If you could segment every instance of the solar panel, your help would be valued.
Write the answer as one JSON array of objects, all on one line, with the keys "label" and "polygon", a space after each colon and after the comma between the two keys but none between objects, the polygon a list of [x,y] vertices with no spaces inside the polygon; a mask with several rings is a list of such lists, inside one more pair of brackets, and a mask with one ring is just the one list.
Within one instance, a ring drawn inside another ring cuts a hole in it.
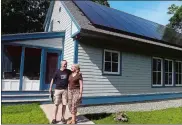
[{"label": "solar panel", "polygon": [[[82,1],[74,0],[75,3],[87,17],[91,22],[92,24],[96,26],[100,26],[104,28],[108,28],[112,30],[112,31],[115,30],[116,32],[120,31],[129,33],[145,37],[159,40],[178,45],[182,45],[182,43],[179,43],[179,41],[182,42],[181,34],[178,33],[171,29],[165,27],[159,24],[155,23],[151,21],[146,20],[139,17],[134,16],[118,10],[107,7],[104,6],[90,1]],[[175,42],[178,41],[178,43]]]},{"label": "solar panel", "polygon": [[[87,5],[93,8],[94,8],[95,11],[100,13],[98,13],[99,15],[104,21],[109,23],[110,25],[110,27],[118,27],[118,28],[123,30],[127,30],[125,26],[124,27],[124,23],[119,25],[117,24],[119,23],[116,19],[111,17],[112,16],[108,14],[110,13],[106,13],[104,9],[103,11],[103,8],[98,7],[100,6],[96,6],[91,2],[92,3],[87,2],[88,4]],[[109,17],[111,18],[108,18]]]},{"label": "solar panel", "polygon": [[133,30],[133,27],[131,23],[126,19],[122,16],[121,16],[117,13],[116,12],[108,11],[108,9],[107,8],[103,8],[100,4],[100,11],[101,9],[105,11],[105,13],[109,16],[106,16],[105,20],[109,19],[107,18],[110,17],[110,19],[115,20],[118,22],[116,23],[113,22],[112,24],[115,24],[115,26],[111,25],[114,26],[110,28],[112,28],[121,30],[123,30],[118,27],[121,25],[126,28],[125,29],[124,31],[130,32],[131,33],[135,33],[136,34],[137,33],[141,35],[145,35],[143,34],[139,31],[139,30],[135,28],[135,30]]},{"label": "solar panel", "polygon": [[127,21],[128,19],[133,25],[137,26],[138,30],[139,28],[140,30],[145,36],[153,38],[159,38],[159,36],[152,31],[154,30],[148,30],[154,28],[154,27],[148,25],[150,24],[144,23],[146,22],[141,20],[141,19],[134,16],[129,15],[131,14],[122,13],[122,17],[123,15],[126,19],[127,17]]},{"label": "solar panel", "polygon": [[97,24],[102,25],[108,27],[110,27],[110,25],[101,18],[97,13],[98,12],[94,10],[96,9],[92,10],[93,8],[87,5],[86,1],[76,1],[79,3],[79,7],[83,9],[81,10],[85,10],[83,11],[85,15],[87,15],[91,22],[93,23],[97,22]]}]

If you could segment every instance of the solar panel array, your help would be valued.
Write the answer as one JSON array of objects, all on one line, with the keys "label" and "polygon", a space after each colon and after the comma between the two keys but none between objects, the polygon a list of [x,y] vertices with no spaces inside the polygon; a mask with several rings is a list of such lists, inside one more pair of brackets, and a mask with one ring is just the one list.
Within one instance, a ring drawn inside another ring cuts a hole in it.
[{"label": "solar panel array", "polygon": [[75,4],[77,5],[90,21],[93,25],[108,28],[112,30],[125,32],[140,36],[158,40],[163,41],[174,44],[182,46],[182,34],[178,33],[177,32],[162,25],[158,24],[130,14],[114,9],[98,4],[88,0],[89,1],[86,1],[74,0]]}]

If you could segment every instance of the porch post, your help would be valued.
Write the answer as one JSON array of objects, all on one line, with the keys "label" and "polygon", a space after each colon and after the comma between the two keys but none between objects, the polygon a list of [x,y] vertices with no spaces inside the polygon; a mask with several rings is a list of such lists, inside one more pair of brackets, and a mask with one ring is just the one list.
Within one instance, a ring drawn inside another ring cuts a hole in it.
[{"label": "porch post", "polygon": [[25,47],[22,47],[21,58],[20,71],[20,80],[19,91],[21,91],[23,86],[23,79],[24,65],[25,51]]},{"label": "porch post", "polygon": [[43,84],[44,80],[44,73],[45,69],[44,71],[45,57],[45,50],[43,47],[41,53],[41,58],[40,71],[40,86],[39,90],[42,90],[43,88],[43,86],[44,82]]},{"label": "porch post", "polygon": [[2,42],[1,47],[1,63],[2,61],[1,66],[1,79],[3,79],[3,75],[4,67],[4,44]]},{"label": "porch post", "polygon": [[74,40],[74,58],[73,63],[76,63],[74,64],[78,63],[78,41],[76,40]]},{"label": "porch post", "polygon": [[63,57],[62,52],[57,53],[59,54],[58,59],[58,68],[62,67],[61,66],[61,61],[63,60],[62,55]]}]

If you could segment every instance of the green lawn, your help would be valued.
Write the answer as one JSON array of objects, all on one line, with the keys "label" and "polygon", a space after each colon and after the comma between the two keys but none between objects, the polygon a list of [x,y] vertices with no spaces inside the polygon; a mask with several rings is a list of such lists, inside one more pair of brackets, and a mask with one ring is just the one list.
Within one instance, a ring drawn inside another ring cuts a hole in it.
[{"label": "green lawn", "polygon": [[2,124],[48,124],[49,122],[41,108],[40,109],[39,104],[32,103],[34,104],[24,104],[20,105],[22,104],[14,105],[2,105]]},{"label": "green lawn", "polygon": [[[128,122],[124,122],[124,124],[156,124],[182,124],[182,107],[178,108],[171,108],[163,110],[150,111],[140,112],[125,112],[129,118],[129,120]],[[114,114],[109,114],[104,113],[100,114],[91,114],[85,115],[88,119],[92,120],[94,123],[99,124],[114,124],[123,123],[121,122],[117,122],[113,120]]]}]

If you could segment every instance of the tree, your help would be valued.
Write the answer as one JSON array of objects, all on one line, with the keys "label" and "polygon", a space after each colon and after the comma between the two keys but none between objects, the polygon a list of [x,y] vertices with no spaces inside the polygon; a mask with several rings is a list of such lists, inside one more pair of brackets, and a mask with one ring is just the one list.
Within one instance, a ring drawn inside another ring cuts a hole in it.
[{"label": "tree", "polygon": [[107,0],[91,0],[94,2],[98,3],[102,5],[106,5],[104,6],[110,7],[110,6]]},{"label": "tree", "polygon": [[[39,32],[43,32],[43,25],[48,8],[51,0],[2,0],[1,6],[2,8],[2,34],[7,34],[22,33]],[[93,0],[93,1],[109,7],[109,2],[108,4],[107,0]]]},{"label": "tree", "polygon": [[43,25],[45,18],[46,13],[49,6],[49,0],[2,0],[2,34],[18,33],[37,32],[42,32],[43,30]]},{"label": "tree", "polygon": [[182,4],[181,6],[177,6],[174,4],[172,4],[168,9],[168,14],[172,14],[173,16],[169,19],[170,23],[166,26],[170,26],[169,27],[174,29],[179,32],[182,33]]}]

